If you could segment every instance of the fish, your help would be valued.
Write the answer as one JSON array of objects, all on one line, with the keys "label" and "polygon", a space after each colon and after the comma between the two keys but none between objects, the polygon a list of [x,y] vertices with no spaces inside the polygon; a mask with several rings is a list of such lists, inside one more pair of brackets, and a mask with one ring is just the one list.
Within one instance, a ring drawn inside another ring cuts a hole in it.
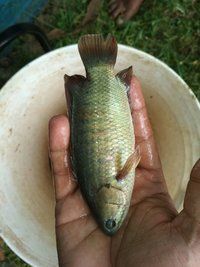
[{"label": "fish", "polygon": [[78,44],[78,50],[86,71],[86,77],[80,75],[64,76],[65,84],[65,88],[68,110],[68,115],[70,123],[70,150],[72,171],[77,179],[82,193],[100,228],[107,235],[111,236],[115,234],[122,225],[127,215],[129,209],[134,183],[135,173],[135,169],[140,159],[139,149],[135,147],[135,140],[134,129],[128,97],[130,88],[131,80],[133,75],[132,66],[119,72],[115,76],[114,67],[116,60],[118,47],[115,37],[110,34],[105,38],[100,34],[88,34],[80,37]]}]

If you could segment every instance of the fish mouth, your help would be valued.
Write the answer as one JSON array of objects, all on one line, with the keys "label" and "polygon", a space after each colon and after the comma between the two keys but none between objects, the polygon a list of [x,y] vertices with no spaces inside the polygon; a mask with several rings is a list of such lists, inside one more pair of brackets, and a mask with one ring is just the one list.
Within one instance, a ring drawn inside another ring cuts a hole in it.
[{"label": "fish mouth", "polygon": [[107,235],[111,236],[115,234],[119,229],[123,223],[125,217],[127,212],[126,209],[126,207],[127,206],[112,202],[106,203],[107,208],[108,206],[112,206],[113,208],[117,208],[118,211],[121,210],[121,214],[120,218],[117,212],[112,212],[106,216],[99,216],[100,214],[99,212],[95,213],[95,217],[97,221],[99,226],[103,232]]},{"label": "fish mouth", "polygon": [[104,233],[110,236],[114,235],[122,226],[127,215],[129,209],[129,205],[120,205],[116,203],[108,203],[106,204],[110,204],[113,206],[118,206],[118,211],[122,211],[120,213],[120,217],[118,213],[112,214],[111,213],[109,217],[104,217],[104,219],[105,220],[101,221],[101,227]]},{"label": "fish mouth", "polygon": [[115,233],[118,229],[119,228],[117,224],[115,219],[111,218],[110,218],[106,220],[105,220],[103,229],[106,234],[111,235],[115,234]]},{"label": "fish mouth", "polygon": [[109,184],[103,184],[99,189],[96,194],[95,196],[95,200],[94,213],[97,220],[101,229],[102,229],[105,234],[110,236],[116,233],[122,224],[124,220],[127,210],[126,196],[122,189],[114,186],[115,185]]}]

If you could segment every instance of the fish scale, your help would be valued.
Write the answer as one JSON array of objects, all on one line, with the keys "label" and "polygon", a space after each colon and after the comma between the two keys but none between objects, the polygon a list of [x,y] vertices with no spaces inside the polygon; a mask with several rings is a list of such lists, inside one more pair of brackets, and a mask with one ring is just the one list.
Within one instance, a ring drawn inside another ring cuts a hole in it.
[{"label": "fish scale", "polygon": [[[82,192],[97,221],[104,232],[110,235],[115,233],[119,228],[124,220],[127,213],[130,202],[134,182],[135,168],[134,164],[138,158],[133,155],[135,143],[133,124],[127,94],[127,88],[130,84],[130,78],[127,83],[131,70],[130,68],[115,76],[113,67],[116,57],[116,52],[117,46],[112,37],[108,37],[105,41],[101,35],[88,35],[79,40],[79,51],[86,69],[87,77],[79,76],[65,76],[66,86],[66,94],[70,105],[69,112],[71,128],[71,153],[73,170],[78,180]],[[121,171],[124,175],[123,179],[118,180],[118,175]]]},{"label": "fish scale", "polygon": [[[125,86],[121,85],[122,89],[117,92],[115,88],[120,86],[117,85],[118,81],[116,79],[112,82],[104,80],[103,82],[101,76],[98,71],[97,74],[92,76],[93,82],[85,88],[83,86],[82,90],[81,97],[77,96],[73,99],[76,104],[74,106],[74,120],[72,132],[72,136],[77,137],[78,141],[74,140],[73,142],[78,144],[73,154],[78,154],[76,162],[78,162],[76,169],[82,168],[79,163],[83,158],[84,160],[85,166],[92,165],[88,175],[92,172],[96,175],[98,165],[93,163],[99,159],[105,159],[106,155],[117,153],[121,156],[121,165],[117,165],[117,171],[113,161],[113,168],[103,169],[101,171],[103,177],[109,176],[109,171],[112,171],[112,175],[116,175],[118,170],[122,168],[129,155],[132,153],[133,146],[133,142],[129,137],[130,141],[126,137],[127,133],[131,134],[132,123],[127,124],[127,115],[130,116],[130,109],[127,103],[127,98],[125,90]],[[90,115],[90,120],[84,120],[84,118],[79,116],[82,112],[82,110],[86,110]],[[85,157],[81,156],[85,153],[88,154],[87,159],[88,162],[85,162]],[[101,91],[98,85],[101,81]],[[128,112],[123,112],[125,107]],[[104,115],[102,114],[101,110],[105,111]],[[96,179],[98,183],[100,179]],[[111,104],[107,105],[109,101]],[[94,109],[97,112],[93,112]],[[111,75],[115,78],[113,74]]]}]

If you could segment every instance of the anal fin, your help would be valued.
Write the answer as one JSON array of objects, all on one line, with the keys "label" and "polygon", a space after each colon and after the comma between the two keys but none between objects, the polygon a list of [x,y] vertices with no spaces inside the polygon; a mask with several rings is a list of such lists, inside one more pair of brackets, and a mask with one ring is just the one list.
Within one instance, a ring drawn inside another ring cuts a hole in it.
[{"label": "anal fin", "polygon": [[124,166],[123,167],[118,173],[116,177],[116,178],[118,181],[126,178],[126,177],[133,168],[135,169],[139,163],[140,159],[141,159],[139,147],[137,146],[135,150],[128,158]]}]

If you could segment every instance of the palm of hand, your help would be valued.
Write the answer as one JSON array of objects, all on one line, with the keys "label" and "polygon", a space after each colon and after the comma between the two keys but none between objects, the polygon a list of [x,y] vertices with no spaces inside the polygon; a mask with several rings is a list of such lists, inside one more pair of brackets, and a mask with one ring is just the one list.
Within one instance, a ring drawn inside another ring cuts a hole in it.
[{"label": "palm of hand", "polygon": [[114,237],[108,237],[99,229],[82,196],[77,183],[73,178],[67,163],[67,149],[69,142],[69,122],[65,116],[58,116],[53,118],[50,123],[50,155],[53,167],[56,198],[56,230],[58,253],[60,266],[85,266],[89,267],[132,266],[152,267],[163,266],[200,266],[200,256],[197,255],[197,249],[200,244],[198,238],[200,231],[199,222],[200,210],[197,210],[197,189],[198,183],[194,191],[193,184],[199,174],[199,163],[195,169],[190,182],[187,191],[184,210],[178,215],[169,195],[167,189],[163,175],[162,170],[148,119],[140,86],[136,78],[134,76],[130,95],[132,104],[131,105],[136,137],[136,144],[140,146],[141,156],[141,161],[136,171],[136,176],[132,202],[126,222]]}]

